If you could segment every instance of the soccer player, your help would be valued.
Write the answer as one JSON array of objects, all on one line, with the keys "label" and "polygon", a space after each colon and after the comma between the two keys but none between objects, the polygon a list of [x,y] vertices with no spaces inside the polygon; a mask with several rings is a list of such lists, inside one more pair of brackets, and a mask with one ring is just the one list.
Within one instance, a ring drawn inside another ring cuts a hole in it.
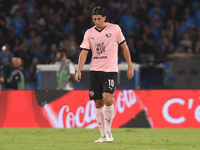
[{"label": "soccer player", "polygon": [[92,19],[95,25],[95,26],[89,29],[85,33],[84,38],[80,46],[82,50],[79,56],[79,59],[77,71],[75,78],[80,83],[81,75],[81,70],[87,58],[88,53],[91,49],[92,53],[92,58],[90,66],[90,87],[89,92],[90,100],[94,100],[96,109],[95,110],[97,123],[99,127],[101,134],[100,138],[94,142],[112,142],[114,139],[111,132],[111,128],[114,112],[113,99],[113,95],[116,88],[116,80],[118,69],[118,45],[120,45],[122,49],[125,58],[128,64],[127,75],[128,79],[131,79],[134,75],[129,49],[125,41],[125,39],[119,26],[118,25],[105,22],[106,18],[106,13],[103,8],[98,6],[92,10]]}]

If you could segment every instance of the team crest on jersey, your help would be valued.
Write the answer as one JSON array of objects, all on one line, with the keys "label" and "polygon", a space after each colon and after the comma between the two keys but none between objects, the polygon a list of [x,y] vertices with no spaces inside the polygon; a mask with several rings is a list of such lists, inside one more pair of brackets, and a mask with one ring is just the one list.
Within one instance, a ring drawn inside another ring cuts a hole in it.
[{"label": "team crest on jersey", "polygon": [[93,97],[94,95],[94,91],[89,91],[90,96]]},{"label": "team crest on jersey", "polygon": [[104,43],[99,43],[98,45],[97,43],[97,48],[96,49],[98,54],[106,53],[105,52],[105,48]]},{"label": "team crest on jersey", "polygon": [[110,38],[112,36],[111,33],[107,33],[105,36],[108,38]]}]

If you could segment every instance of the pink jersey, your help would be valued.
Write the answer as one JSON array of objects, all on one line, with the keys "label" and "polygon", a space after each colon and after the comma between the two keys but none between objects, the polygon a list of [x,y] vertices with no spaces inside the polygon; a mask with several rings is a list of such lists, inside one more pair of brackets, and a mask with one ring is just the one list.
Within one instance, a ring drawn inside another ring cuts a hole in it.
[{"label": "pink jersey", "polygon": [[81,49],[87,50],[91,50],[92,52],[92,57],[90,65],[90,70],[95,71],[114,72],[118,72],[118,48],[119,44],[122,44],[125,40],[125,39],[119,26],[115,24],[107,23],[106,22],[106,26],[100,31],[98,31],[95,27],[95,26],[89,29],[85,32],[84,38],[82,43],[80,46]]}]

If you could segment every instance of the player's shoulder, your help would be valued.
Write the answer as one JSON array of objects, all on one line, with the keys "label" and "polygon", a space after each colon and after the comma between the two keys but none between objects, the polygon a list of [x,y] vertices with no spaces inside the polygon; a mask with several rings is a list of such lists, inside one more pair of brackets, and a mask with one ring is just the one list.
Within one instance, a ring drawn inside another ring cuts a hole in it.
[{"label": "player's shoulder", "polygon": [[95,26],[92,27],[86,30],[87,35],[88,34],[92,32],[93,32],[93,31],[95,28]]},{"label": "player's shoulder", "polygon": [[119,25],[117,24],[106,22],[108,23],[106,23],[109,28],[116,29],[120,29]]}]

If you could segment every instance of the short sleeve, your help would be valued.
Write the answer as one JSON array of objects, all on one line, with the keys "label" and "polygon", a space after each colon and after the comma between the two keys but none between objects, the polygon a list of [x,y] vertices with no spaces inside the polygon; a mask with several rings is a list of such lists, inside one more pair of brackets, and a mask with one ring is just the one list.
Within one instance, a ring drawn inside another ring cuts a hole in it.
[{"label": "short sleeve", "polygon": [[125,38],[122,32],[120,27],[117,25],[117,28],[116,33],[117,31],[116,36],[116,40],[118,44],[122,44],[125,40]]},{"label": "short sleeve", "polygon": [[75,68],[73,64],[71,63],[69,63],[69,74],[75,74]]},{"label": "short sleeve", "polygon": [[82,42],[80,46],[81,49],[90,50],[91,48],[90,47],[90,43],[89,38],[90,40],[89,35],[89,30],[87,30],[84,35],[84,37]]}]

